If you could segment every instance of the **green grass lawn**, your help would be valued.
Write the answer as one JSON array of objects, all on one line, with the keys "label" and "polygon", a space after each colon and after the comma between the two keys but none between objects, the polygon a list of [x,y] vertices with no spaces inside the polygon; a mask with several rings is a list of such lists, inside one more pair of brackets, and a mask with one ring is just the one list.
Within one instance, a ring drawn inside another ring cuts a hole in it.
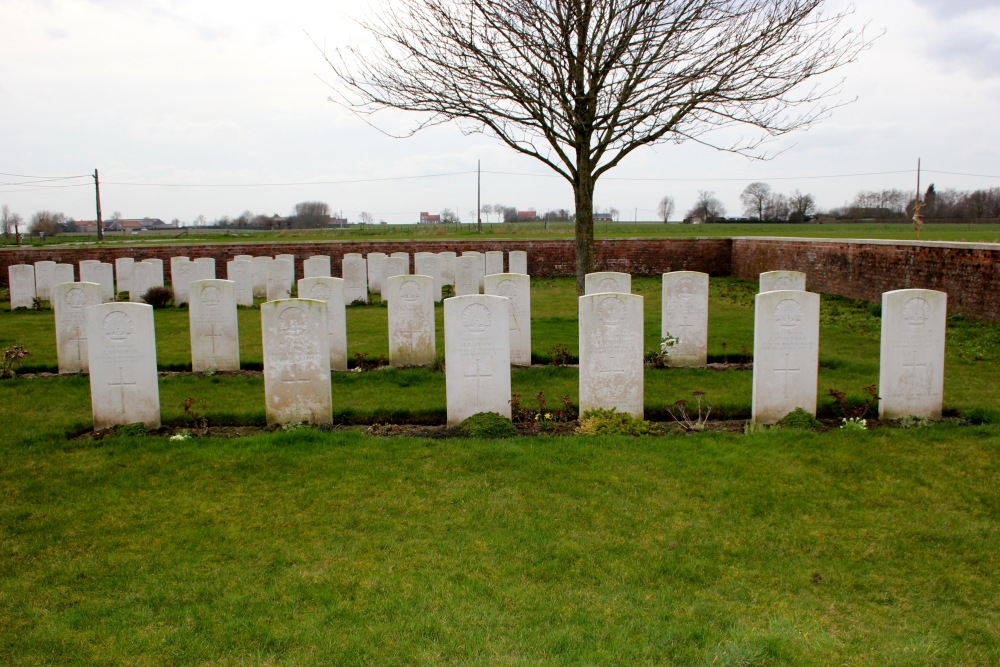
[{"label": "green grass lawn", "polygon": [[[494,442],[467,438],[374,437],[363,430],[294,430],[227,439],[204,437],[172,442],[167,435],[76,437],[90,429],[89,386],[86,377],[23,377],[0,384],[0,664],[159,665],[989,665],[1000,664],[1000,521],[1000,327],[951,317],[947,331],[945,412],[988,424],[825,432],[771,429],[749,435],[713,432],[639,437],[534,436]],[[445,421],[443,373],[408,368],[333,375],[334,412],[340,422]],[[819,387],[821,413],[833,416],[830,387],[856,395],[878,379],[879,319],[868,303],[823,295]],[[176,429],[202,415],[213,425],[264,424],[263,383],[259,376],[173,374],[159,378],[163,421]],[[716,414],[742,420],[749,416],[751,373],[743,370],[667,369],[646,372],[646,412],[664,420],[663,405],[703,389]],[[710,360],[743,361],[752,345],[754,283],[725,278],[711,280]],[[572,278],[536,280],[533,285],[533,353],[541,362],[558,343],[576,354],[576,296]],[[28,371],[55,371],[52,313],[0,310],[0,348],[19,343],[31,349]],[[513,371],[512,387],[529,406],[540,390],[552,406],[564,394],[576,401],[577,369],[549,366]],[[189,367],[187,310],[168,308],[155,313],[159,366],[175,370]],[[368,305],[347,310],[350,352],[386,354],[386,309]],[[260,309],[239,310],[244,365],[260,367]],[[644,296],[647,348],[659,338],[659,280],[638,278],[633,291]],[[198,416],[183,410],[190,397]]]}]

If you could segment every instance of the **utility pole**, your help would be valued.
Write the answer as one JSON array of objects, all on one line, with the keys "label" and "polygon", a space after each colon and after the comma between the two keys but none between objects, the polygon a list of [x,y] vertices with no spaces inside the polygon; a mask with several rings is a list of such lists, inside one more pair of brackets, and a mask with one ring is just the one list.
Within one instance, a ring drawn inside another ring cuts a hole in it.
[{"label": "utility pole", "polygon": [[476,213],[477,223],[477,232],[482,233],[481,206],[481,160],[477,160],[477,209]]},{"label": "utility pole", "polygon": [[103,241],[103,229],[99,184],[99,177],[98,170],[95,168],[93,176],[95,183],[96,209],[96,229],[98,242]]}]

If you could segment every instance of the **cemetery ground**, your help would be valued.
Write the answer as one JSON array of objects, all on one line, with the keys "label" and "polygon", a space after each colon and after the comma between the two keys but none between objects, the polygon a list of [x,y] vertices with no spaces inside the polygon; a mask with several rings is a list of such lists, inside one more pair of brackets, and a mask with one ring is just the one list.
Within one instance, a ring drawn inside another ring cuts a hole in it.
[{"label": "cemetery ground", "polygon": [[[0,348],[22,343],[31,351],[20,378],[0,382],[0,489],[0,662],[8,664],[400,664],[984,665],[1000,663],[998,512],[1000,497],[1000,327],[952,316],[947,333],[943,423],[876,424],[868,430],[842,430],[830,389],[844,391],[856,404],[878,379],[879,327],[878,309],[867,303],[822,295],[818,409],[829,430],[775,428],[742,433],[750,408],[752,334],[754,283],[728,278],[711,280],[709,357],[720,369],[646,369],[645,410],[665,434],[638,437],[555,435],[543,415],[529,436],[497,440],[419,434],[386,438],[400,422],[440,424],[445,420],[444,375],[440,370],[376,370],[333,375],[335,429],[265,430],[259,308],[239,309],[243,374],[191,374],[187,309],[155,311],[163,431],[154,435],[126,426],[97,439],[91,433],[87,378],[57,376],[52,311],[0,311]],[[572,279],[532,280],[533,368],[513,371],[513,390],[530,409],[541,391],[551,410],[577,397],[576,368],[547,365],[553,356],[576,355],[576,297]],[[347,309],[349,355],[387,354],[386,309],[374,304]],[[730,427],[686,433],[663,409],[698,390]],[[660,279],[635,278],[632,291],[645,297],[645,348],[659,344]],[[242,428],[248,437],[198,436],[204,423],[232,435]],[[441,307],[437,308],[438,351],[443,354]],[[183,429],[196,437],[171,441]]]}]

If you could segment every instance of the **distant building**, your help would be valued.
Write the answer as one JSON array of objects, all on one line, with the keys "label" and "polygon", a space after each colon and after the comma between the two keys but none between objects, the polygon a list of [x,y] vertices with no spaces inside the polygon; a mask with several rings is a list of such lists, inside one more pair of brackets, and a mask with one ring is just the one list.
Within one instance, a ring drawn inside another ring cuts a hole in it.
[{"label": "distant building", "polygon": [[596,222],[613,222],[612,213],[593,213],[593,220]]},{"label": "distant building", "polygon": [[516,222],[533,222],[539,219],[536,210],[528,210],[526,211],[517,211],[516,218]]},{"label": "distant building", "polygon": [[[178,229],[177,225],[164,222],[158,218],[126,219],[122,218],[115,220],[102,220],[104,231],[113,232],[137,232],[143,230],[169,230]],[[83,221],[75,221],[74,225],[78,232],[87,233],[97,233],[97,220],[85,220]]]},{"label": "distant building", "polygon": [[441,221],[441,216],[436,214],[431,214],[427,212],[420,212],[419,223],[422,224],[439,224]]}]

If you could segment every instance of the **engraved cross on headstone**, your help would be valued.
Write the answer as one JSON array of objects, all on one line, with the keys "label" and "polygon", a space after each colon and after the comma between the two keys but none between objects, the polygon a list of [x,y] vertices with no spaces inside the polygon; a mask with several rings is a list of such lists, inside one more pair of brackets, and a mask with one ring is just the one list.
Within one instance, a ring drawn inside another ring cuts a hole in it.
[{"label": "engraved cross on headstone", "polygon": [[221,331],[216,331],[216,322],[209,322],[210,329],[210,333],[203,333],[201,337],[206,337],[210,338],[212,346],[212,351],[211,355],[213,359],[216,357],[216,339],[225,337]]},{"label": "engraved cross on headstone", "polygon": [[119,366],[119,381],[117,382],[108,381],[108,385],[111,387],[119,387],[121,402],[121,413],[126,414],[125,393],[125,387],[130,386],[135,386],[137,382],[126,382],[124,378],[124,370],[122,366]]},{"label": "engraved cross on headstone", "polygon": [[481,381],[485,378],[491,379],[493,377],[492,370],[489,368],[490,364],[487,364],[487,368],[482,368],[481,364],[484,360],[480,357],[476,357],[468,360],[474,363],[474,368],[470,370],[468,363],[463,374],[466,379],[475,379],[476,383],[476,407],[481,406]]},{"label": "engraved cross on headstone", "polygon": [[911,361],[902,365],[904,369],[904,384],[908,382],[909,386],[906,388],[914,395],[923,395],[926,391],[925,383],[921,381],[919,373],[925,373],[929,365],[925,363],[917,363],[917,351],[914,350],[911,357]]},{"label": "engraved cross on headstone", "polygon": [[789,398],[789,373],[797,373],[802,370],[798,368],[791,368],[789,361],[790,354],[785,353],[785,357],[784,368],[774,368],[774,373],[783,373],[783,393],[785,398]]},{"label": "engraved cross on headstone", "polygon": [[82,328],[79,323],[74,326],[75,331],[73,337],[69,338],[70,342],[76,343],[78,357],[78,361],[82,361],[82,343],[86,342],[86,337],[82,333]]},{"label": "engraved cross on headstone", "polygon": [[283,382],[293,384],[296,396],[296,401],[298,401],[300,397],[299,388],[302,383],[309,383],[311,379],[300,377],[298,376],[297,369],[297,363],[293,362],[291,368],[291,377],[283,380]]}]

